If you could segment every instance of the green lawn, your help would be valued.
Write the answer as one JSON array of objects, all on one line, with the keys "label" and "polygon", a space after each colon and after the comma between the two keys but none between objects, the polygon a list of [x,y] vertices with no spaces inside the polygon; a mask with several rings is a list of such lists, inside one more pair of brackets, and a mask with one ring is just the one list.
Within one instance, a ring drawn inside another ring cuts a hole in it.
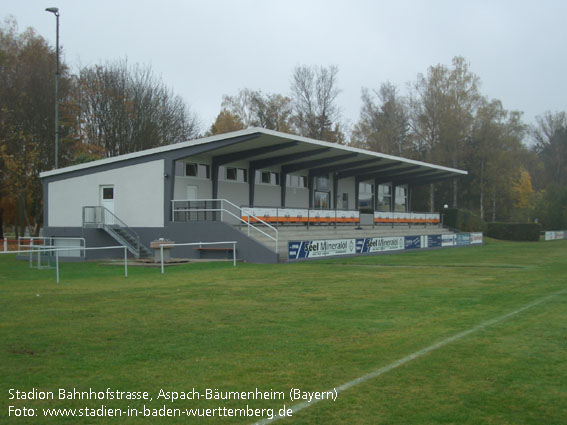
[{"label": "green lawn", "polygon": [[[488,242],[485,246],[277,265],[210,263],[168,268],[164,277],[155,269],[131,267],[126,280],[120,267],[88,263],[61,264],[61,283],[56,285],[54,270],[30,270],[26,262],[0,256],[0,329],[1,423],[137,424],[226,423],[252,423],[262,418],[199,418],[175,417],[153,418],[44,418],[42,408],[97,408],[103,405],[113,408],[180,408],[276,408],[297,404],[289,400],[290,388],[319,392],[331,389],[484,322],[516,310],[533,301],[567,288],[567,241],[524,243]],[[373,379],[339,393],[336,401],[322,401],[276,423],[319,424],[564,424],[567,413],[567,293],[563,293],[514,316],[444,346]],[[33,388],[57,393],[58,389],[148,391],[153,401],[101,400],[10,400],[9,388],[28,392]],[[284,391],[286,400],[203,400],[170,402],[156,399],[159,391],[190,391],[194,388],[204,394],[206,388],[228,391]],[[8,417],[8,406],[35,408],[38,418]]]}]

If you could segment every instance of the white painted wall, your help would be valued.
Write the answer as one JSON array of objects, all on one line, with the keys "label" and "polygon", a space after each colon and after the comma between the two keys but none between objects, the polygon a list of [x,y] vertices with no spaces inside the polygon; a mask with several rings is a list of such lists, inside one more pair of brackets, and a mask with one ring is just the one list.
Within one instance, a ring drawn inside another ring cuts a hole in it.
[{"label": "white painted wall", "polygon": [[256,206],[277,207],[281,206],[281,189],[279,185],[256,184],[255,188],[254,205]]},{"label": "white painted wall", "polygon": [[219,181],[218,190],[218,199],[226,199],[240,207],[243,205],[248,206],[249,191],[249,187],[248,183],[241,182],[227,181]]},{"label": "white painted wall", "polygon": [[164,160],[158,160],[141,164],[133,165],[53,182],[48,184],[48,227],[82,227],[82,206],[99,206],[99,189],[101,185],[114,185],[114,201],[115,215],[131,227],[164,227]]},{"label": "white painted wall", "polygon": [[197,195],[198,199],[212,199],[212,181],[209,179],[201,179],[190,177],[176,176],[174,186],[174,200],[182,200],[187,199],[187,186],[197,186]]},{"label": "white painted wall", "polygon": [[290,208],[294,207],[299,208],[308,208],[309,202],[309,192],[308,188],[299,188],[287,187],[286,194],[286,207]]}]

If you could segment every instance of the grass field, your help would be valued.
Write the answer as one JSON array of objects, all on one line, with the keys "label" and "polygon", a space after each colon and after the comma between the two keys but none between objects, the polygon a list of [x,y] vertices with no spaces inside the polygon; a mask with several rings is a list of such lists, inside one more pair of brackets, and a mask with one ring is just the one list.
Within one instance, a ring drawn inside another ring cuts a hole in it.
[{"label": "grass field", "polygon": [[[313,392],[333,389],[452,336],[567,288],[567,240],[545,243],[508,243],[489,240],[485,246],[291,264],[267,265],[216,263],[186,265],[167,269],[163,277],[158,269],[130,268],[127,280],[121,268],[94,263],[61,265],[62,284],[56,285],[54,270],[30,270],[26,262],[0,256],[1,406],[0,423],[32,423],[107,424],[255,423],[261,417],[115,417],[44,418],[42,408],[139,408],[212,408],[279,408],[300,403],[288,400],[291,387]],[[563,292],[519,313],[463,337],[338,394],[336,400],[323,400],[277,422],[283,424],[566,424],[567,412],[567,292]],[[57,389],[147,391],[154,400],[10,400],[10,388],[28,392],[34,389],[57,393]],[[190,391],[194,388],[204,395],[207,388],[224,391],[284,391],[286,400],[157,400],[159,391]],[[8,416],[10,406],[35,408],[36,418]]]}]

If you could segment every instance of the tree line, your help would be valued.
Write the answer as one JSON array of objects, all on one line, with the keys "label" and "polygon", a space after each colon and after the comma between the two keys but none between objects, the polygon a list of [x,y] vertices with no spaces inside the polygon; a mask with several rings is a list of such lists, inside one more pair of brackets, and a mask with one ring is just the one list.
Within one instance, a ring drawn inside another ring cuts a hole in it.
[{"label": "tree line", "polygon": [[[471,71],[469,63],[463,57],[455,57],[450,66],[438,64],[407,84],[406,94],[388,81],[361,90],[361,106],[359,120],[349,128],[340,113],[338,66],[297,66],[291,75],[289,93],[267,93],[247,88],[223,96],[220,111],[214,123],[203,131],[197,114],[148,67],[121,60],[83,67],[75,74],[62,62],[59,89],[60,121],[60,165],[64,166],[184,141],[206,135],[218,134],[255,126],[467,170],[470,175],[450,182],[414,188],[413,210],[438,210],[444,205],[468,209],[491,221],[539,221],[548,228],[567,228],[567,118],[565,112],[544,112],[531,127],[523,122],[521,112],[505,110],[501,101],[482,95],[480,78]],[[15,225],[20,235],[27,226],[34,235],[42,224],[42,191],[38,176],[40,172],[52,169],[54,162],[54,85],[55,51],[33,28],[20,33],[14,20],[7,20],[0,30],[0,220]]]}]

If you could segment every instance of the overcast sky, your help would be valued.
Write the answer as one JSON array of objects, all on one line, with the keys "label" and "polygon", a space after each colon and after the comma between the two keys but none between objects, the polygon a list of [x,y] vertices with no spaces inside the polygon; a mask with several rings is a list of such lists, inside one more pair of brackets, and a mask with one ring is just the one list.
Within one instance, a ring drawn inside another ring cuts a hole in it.
[{"label": "overcast sky", "polygon": [[77,71],[79,67],[127,57],[130,63],[150,64],[156,74],[186,100],[201,119],[204,130],[211,125],[219,111],[223,94],[236,94],[241,87],[288,95],[292,71],[298,65],[337,65],[339,69],[340,104],[345,121],[352,125],[359,118],[361,87],[377,88],[382,82],[389,81],[406,91],[406,83],[416,80],[417,73],[426,73],[429,66],[440,64],[450,65],[453,56],[462,55],[470,62],[472,71],[480,77],[482,94],[502,100],[506,109],[523,111],[526,123],[546,111],[567,110],[567,23],[567,1],[563,0],[491,0],[406,0],[385,1],[357,0],[232,0],[166,0],[156,1],[134,0],[0,0],[2,19],[13,14],[21,30],[31,26],[55,46],[55,17],[43,9],[57,6],[60,10],[60,37],[65,62]]}]

